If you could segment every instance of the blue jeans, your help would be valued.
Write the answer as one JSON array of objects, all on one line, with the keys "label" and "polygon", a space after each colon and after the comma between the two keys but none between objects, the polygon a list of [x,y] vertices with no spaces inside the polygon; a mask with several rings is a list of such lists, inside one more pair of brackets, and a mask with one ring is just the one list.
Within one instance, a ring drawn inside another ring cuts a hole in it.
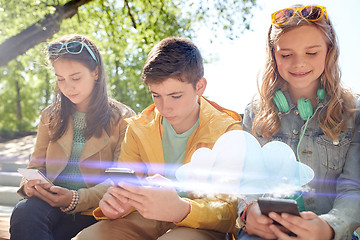
[{"label": "blue jeans", "polygon": [[238,234],[237,240],[261,240],[263,239],[257,236],[252,236],[248,235],[248,233],[241,229],[240,230]]},{"label": "blue jeans", "polygon": [[19,202],[15,207],[12,213],[10,221],[10,239],[15,240],[28,240],[32,239],[51,240],[65,240],[70,239],[83,229],[97,222],[93,216],[80,215],[80,213],[70,214],[63,213],[58,207],[52,207],[47,203],[36,197],[30,197]]}]

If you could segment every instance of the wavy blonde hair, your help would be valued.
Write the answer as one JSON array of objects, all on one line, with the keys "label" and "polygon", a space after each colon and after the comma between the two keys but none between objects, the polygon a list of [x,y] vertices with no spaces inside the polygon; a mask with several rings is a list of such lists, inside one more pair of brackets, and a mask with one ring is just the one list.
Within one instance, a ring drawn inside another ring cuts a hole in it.
[{"label": "wavy blonde hair", "polygon": [[317,21],[312,22],[305,19],[297,13],[290,22],[280,26],[275,24],[271,25],[268,32],[266,49],[267,55],[264,71],[261,78],[262,82],[260,88],[258,81],[259,103],[257,110],[258,111],[253,123],[252,130],[253,134],[259,134],[265,137],[269,138],[273,136],[279,131],[280,127],[279,111],[276,106],[273,99],[276,90],[281,89],[286,91],[288,83],[279,75],[276,63],[274,52],[274,47],[276,43],[283,34],[289,31],[302,26],[314,26],[320,30],[324,35],[327,42],[328,48],[325,61],[325,68],[321,78],[321,85],[325,90],[329,99],[325,107],[321,110],[318,120],[320,126],[325,135],[331,139],[336,139],[345,128],[347,119],[350,118],[355,110],[355,102],[354,97],[351,91],[341,86],[341,74],[338,62],[339,53],[339,49],[335,32],[330,20],[327,21],[325,14]]}]

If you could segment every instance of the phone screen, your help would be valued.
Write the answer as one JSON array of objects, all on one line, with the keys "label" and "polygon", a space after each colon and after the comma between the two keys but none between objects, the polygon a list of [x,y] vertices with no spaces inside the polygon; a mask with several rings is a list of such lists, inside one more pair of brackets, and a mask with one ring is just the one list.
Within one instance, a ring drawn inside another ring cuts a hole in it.
[{"label": "phone screen", "polygon": [[[262,214],[268,216],[269,212],[274,212],[279,214],[284,213],[292,214],[293,215],[300,216],[300,215],[296,201],[292,199],[286,199],[266,198],[259,198],[258,201],[259,207],[261,211]],[[281,224],[273,220],[273,224],[277,225],[281,225]],[[288,236],[296,236],[294,233],[290,232]]]},{"label": "phone screen", "polygon": [[140,181],[133,170],[126,168],[109,168],[105,171],[106,173],[115,185],[116,185],[120,182],[123,182],[135,185],[140,186],[142,185]]},{"label": "phone screen", "polygon": [[[300,215],[296,201],[292,199],[286,199],[266,198],[259,198],[258,201],[259,207],[261,211],[262,214],[268,216],[269,212],[274,212],[279,214],[284,213],[292,214],[293,215],[300,216]],[[275,220],[274,224],[280,225]]]}]

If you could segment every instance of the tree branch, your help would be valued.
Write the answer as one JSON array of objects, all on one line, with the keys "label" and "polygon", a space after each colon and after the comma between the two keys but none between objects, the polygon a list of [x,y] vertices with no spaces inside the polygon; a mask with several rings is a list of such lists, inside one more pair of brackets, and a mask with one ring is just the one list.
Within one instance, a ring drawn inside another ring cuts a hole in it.
[{"label": "tree branch", "polygon": [[53,14],[49,14],[45,16],[45,18],[39,21],[25,29],[21,32],[8,39],[0,45],[0,66],[4,66],[10,61],[20,55],[21,55],[38,44],[45,41],[53,36],[57,32],[60,30],[60,25],[62,21],[67,18],[70,18],[76,14],[77,14],[79,7],[93,0],[72,0],[61,6],[57,6],[56,10]]},{"label": "tree branch", "polygon": [[131,8],[130,8],[128,0],[125,0],[125,3],[127,7],[129,16],[130,16],[131,20],[133,24],[133,26],[136,30],[137,28],[137,26],[134,18],[131,12]]}]

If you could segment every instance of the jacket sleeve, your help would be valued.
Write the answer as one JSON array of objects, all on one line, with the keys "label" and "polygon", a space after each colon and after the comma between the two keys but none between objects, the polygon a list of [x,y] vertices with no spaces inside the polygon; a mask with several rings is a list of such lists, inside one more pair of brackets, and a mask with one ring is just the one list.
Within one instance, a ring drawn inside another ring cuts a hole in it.
[{"label": "jacket sleeve", "polygon": [[127,130],[128,123],[124,120],[127,118],[129,118],[135,116],[135,112],[134,112],[131,110],[125,115],[123,117],[120,121],[120,127],[119,140],[118,140],[116,148],[114,152],[114,157],[113,161],[115,166],[118,162],[120,156],[121,148],[122,145],[124,141],[126,132]]},{"label": "jacket sleeve", "polygon": [[[234,232],[237,216],[237,201],[234,197],[227,195],[222,194],[215,197],[195,198],[190,199],[186,198],[183,199],[190,202],[191,208],[190,213],[180,222],[175,224],[179,226],[184,226],[194,228],[208,229],[226,233],[227,232]],[[243,129],[239,123],[234,124],[230,125],[226,131],[237,130]]]},{"label": "jacket sleeve", "polygon": [[227,200],[225,196],[222,197],[214,198],[191,199],[184,199],[190,202],[191,208],[190,212],[183,221],[174,224],[182,226],[194,228],[209,229],[218,231],[223,232],[232,232],[235,226],[237,215],[237,202],[229,196]]},{"label": "jacket sleeve", "polygon": [[243,119],[243,127],[244,131],[248,132],[248,133],[252,134],[252,126],[255,116],[255,114],[253,110],[252,109],[252,104],[250,103],[246,106]]},{"label": "jacket sleeve", "polygon": [[[248,132],[248,133],[252,134],[252,126],[255,116],[254,112],[252,108],[252,103],[249,103],[246,107],[244,114],[243,121],[243,127],[244,131]],[[243,198],[238,200],[238,210],[239,218],[247,204],[253,201],[257,200],[260,195],[253,194],[251,195],[244,195]]]},{"label": "jacket sleeve", "polygon": [[[79,196],[79,201],[76,207],[73,211],[69,212],[69,214],[86,211],[90,209],[93,209],[98,206],[100,201],[107,190],[111,185],[110,179],[105,181],[94,186],[89,188],[83,188],[78,190]],[[113,160],[114,165],[116,164],[120,154],[121,148],[124,138],[127,126],[127,122],[123,119],[133,116],[134,112],[131,111],[127,114],[123,116],[123,118],[115,125],[118,127],[114,127],[118,132],[118,137],[115,148],[113,152]]]},{"label": "jacket sleeve", "polygon": [[335,233],[334,240],[347,239],[351,239],[353,233],[360,224],[360,158],[360,115],[358,115],[355,124],[355,132],[350,146],[348,151],[343,169],[343,171],[337,180],[337,184],[336,188],[337,194],[333,207],[329,213],[319,216],[324,220],[332,227]]},{"label": "jacket sleeve", "polygon": [[[37,169],[46,174],[46,169],[45,164],[46,160],[46,154],[49,143],[50,142],[48,116],[44,113],[42,113],[39,124],[37,133],[36,142],[33,153],[31,155],[29,164],[27,168]],[[27,197],[24,192],[23,190],[23,186],[27,179],[23,178],[22,179],[20,183],[20,187],[17,192],[21,197]]]},{"label": "jacket sleeve", "polygon": [[[115,164],[119,164],[118,167],[128,167],[132,169],[136,167],[133,166],[141,166],[141,160],[136,142],[136,141],[133,136],[134,132],[130,129],[132,128],[127,128],[126,131],[122,144],[122,147],[120,151],[120,155],[115,163]],[[97,207],[92,213],[94,217],[98,220],[110,219],[103,214],[103,213],[99,207]],[[129,212],[123,215],[122,217],[126,216],[135,210],[133,207]],[[139,170],[139,168],[136,168],[136,174],[137,173],[144,173],[144,170]],[[107,189],[106,189],[104,193],[105,193]]]}]

